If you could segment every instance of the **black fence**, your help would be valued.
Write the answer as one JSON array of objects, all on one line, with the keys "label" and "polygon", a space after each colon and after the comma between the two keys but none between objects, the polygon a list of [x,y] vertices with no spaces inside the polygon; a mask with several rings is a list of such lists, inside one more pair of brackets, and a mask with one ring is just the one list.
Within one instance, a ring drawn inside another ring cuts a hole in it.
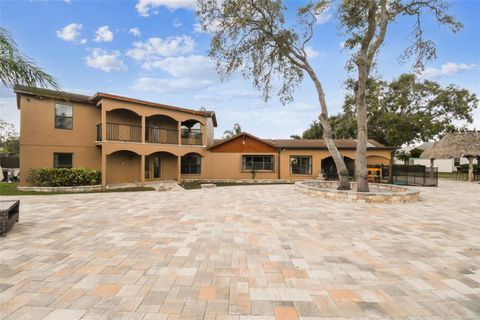
[{"label": "black fence", "polygon": [[0,167],[3,168],[19,168],[19,157],[11,156],[0,156]]},{"label": "black fence", "polygon": [[393,165],[392,170],[392,182],[395,184],[407,185],[424,186],[438,186],[438,168],[432,168],[421,165]]}]

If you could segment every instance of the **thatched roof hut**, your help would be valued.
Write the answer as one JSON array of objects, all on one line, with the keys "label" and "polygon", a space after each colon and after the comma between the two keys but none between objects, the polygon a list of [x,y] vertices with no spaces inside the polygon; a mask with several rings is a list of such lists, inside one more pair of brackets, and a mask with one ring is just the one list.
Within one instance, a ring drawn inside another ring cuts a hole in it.
[{"label": "thatched roof hut", "polygon": [[473,181],[473,157],[480,157],[480,132],[476,131],[459,131],[457,132],[452,132],[447,134],[440,140],[436,142],[422,153],[420,158],[429,159],[437,159],[460,158],[465,157],[469,159],[469,180]]}]

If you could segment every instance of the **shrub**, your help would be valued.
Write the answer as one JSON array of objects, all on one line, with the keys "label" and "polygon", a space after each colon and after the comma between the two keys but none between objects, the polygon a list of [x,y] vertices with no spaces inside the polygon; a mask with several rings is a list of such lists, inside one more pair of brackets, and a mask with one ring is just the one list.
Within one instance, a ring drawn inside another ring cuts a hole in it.
[{"label": "shrub", "polygon": [[37,186],[59,187],[68,186],[74,186],[95,185],[100,183],[101,179],[101,173],[97,170],[82,168],[38,168],[34,169],[30,169],[27,175],[27,180]]},{"label": "shrub", "polygon": [[[468,171],[469,169],[469,164],[461,164],[459,167],[460,171]],[[479,169],[479,165],[477,164],[473,164],[473,168],[474,170],[478,170]]]}]

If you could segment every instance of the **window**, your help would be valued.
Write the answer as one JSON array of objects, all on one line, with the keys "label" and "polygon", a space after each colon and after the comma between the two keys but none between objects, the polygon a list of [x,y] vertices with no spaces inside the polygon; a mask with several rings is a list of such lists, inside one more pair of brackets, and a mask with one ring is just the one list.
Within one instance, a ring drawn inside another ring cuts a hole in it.
[{"label": "window", "polygon": [[72,129],[73,127],[73,106],[61,104],[56,104],[55,107],[55,128],[62,129]]},{"label": "window", "polygon": [[311,175],[312,173],[312,160],[311,156],[291,156],[290,159],[290,170],[291,174],[307,175]]},{"label": "window", "polygon": [[273,171],[273,156],[271,155],[254,155],[256,156],[250,155],[244,155],[242,159],[242,170],[244,171],[257,170],[269,171]]},{"label": "window", "polygon": [[201,156],[194,154],[188,154],[182,157],[181,158],[181,174],[200,174],[201,172]]},{"label": "window", "polygon": [[54,153],[54,168],[72,168],[73,164],[73,154],[71,153]]}]

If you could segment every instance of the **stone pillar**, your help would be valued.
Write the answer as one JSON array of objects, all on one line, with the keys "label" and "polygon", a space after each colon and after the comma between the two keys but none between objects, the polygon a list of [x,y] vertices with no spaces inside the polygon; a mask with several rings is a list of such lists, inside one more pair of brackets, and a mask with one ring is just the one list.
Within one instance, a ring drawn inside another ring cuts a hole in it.
[{"label": "stone pillar", "polygon": [[141,139],[142,143],[145,143],[146,136],[145,131],[146,133],[146,118],[145,116],[141,116]]},{"label": "stone pillar", "polygon": [[144,186],[145,182],[145,156],[143,153],[141,156],[140,177],[140,181],[142,186]]},{"label": "stone pillar", "polygon": [[107,184],[107,156],[104,145],[102,147],[101,168],[101,175],[102,189],[105,189]]}]

